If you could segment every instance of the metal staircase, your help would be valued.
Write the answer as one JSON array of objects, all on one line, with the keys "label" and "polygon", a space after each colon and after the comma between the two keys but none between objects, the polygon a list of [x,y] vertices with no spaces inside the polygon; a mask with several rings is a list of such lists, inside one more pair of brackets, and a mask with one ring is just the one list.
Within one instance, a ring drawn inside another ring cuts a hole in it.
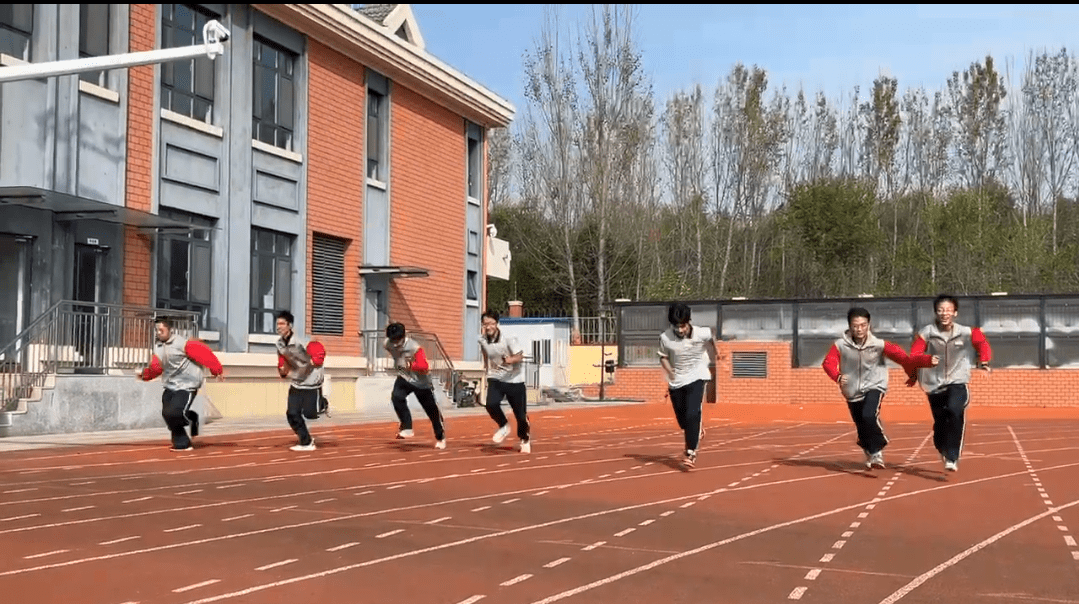
[{"label": "metal staircase", "polygon": [[[463,390],[468,386],[459,371],[455,369],[453,362],[436,334],[431,332],[409,330],[408,335],[424,349],[430,366],[430,373],[437,389],[441,390],[455,406],[461,406],[462,399],[468,394]],[[394,370],[393,360],[383,346],[385,339],[384,332],[376,330],[362,330],[364,356],[366,360],[366,372],[368,376],[393,374]]]}]

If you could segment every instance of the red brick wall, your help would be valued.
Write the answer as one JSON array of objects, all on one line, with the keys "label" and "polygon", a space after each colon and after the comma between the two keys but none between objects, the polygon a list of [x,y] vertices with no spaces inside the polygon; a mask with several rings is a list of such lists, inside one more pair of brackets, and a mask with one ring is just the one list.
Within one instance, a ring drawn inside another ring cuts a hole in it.
[{"label": "red brick wall", "polygon": [[[154,66],[149,65],[128,68],[128,106],[125,204],[129,207],[145,211],[151,211],[151,189],[153,153],[154,86]],[[125,227],[123,304],[150,306],[152,248],[150,239],[132,227]],[[130,9],[129,39],[131,52],[155,49],[156,13],[154,4],[131,4]]]},{"label": "red brick wall", "polygon": [[426,267],[430,277],[392,280],[389,295],[390,320],[403,322],[406,327],[436,333],[451,358],[462,357],[462,325],[464,292],[466,148],[463,118],[396,84],[391,92],[391,260],[393,264]]},{"label": "red brick wall", "polygon": [[[364,152],[365,94],[364,67],[313,40],[309,44],[309,98],[307,163],[308,242],[317,233],[348,240],[344,263],[344,336],[312,334],[314,338],[323,342],[330,354],[357,355],[361,351],[362,282],[357,270],[362,262],[363,203],[365,163]],[[309,279],[306,290],[308,332],[311,326],[312,289]],[[312,270],[312,245],[308,245],[308,275]]]},{"label": "red brick wall", "polygon": [[[791,368],[791,344],[782,342],[725,342],[720,345],[716,384],[719,402],[766,404],[836,404],[844,402],[838,388],[819,367]],[[1079,407],[1079,397],[1069,394],[1079,391],[1079,370],[996,369],[989,375],[975,371],[970,386],[972,404],[990,406]],[[657,402],[664,400],[666,389],[663,373],[657,362],[655,367],[621,367],[616,370],[615,383],[605,385],[605,397],[639,399]],[[767,379],[731,378],[730,353],[735,351],[763,351],[768,353],[768,375]],[[905,387],[906,375],[894,368],[890,374],[886,405],[925,405],[926,394],[917,386]],[[597,384],[583,389],[591,397],[598,392]]]}]

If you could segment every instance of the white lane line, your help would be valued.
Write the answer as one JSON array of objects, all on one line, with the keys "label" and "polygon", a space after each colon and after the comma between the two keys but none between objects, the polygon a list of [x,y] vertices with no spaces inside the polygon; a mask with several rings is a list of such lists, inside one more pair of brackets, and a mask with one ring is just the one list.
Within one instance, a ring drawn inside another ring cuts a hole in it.
[{"label": "white lane line", "polygon": [[349,548],[359,544],[357,542],[352,542],[332,547],[326,549],[327,552],[334,552]]},{"label": "white lane line", "polygon": [[564,557],[559,559],[552,561],[544,565],[544,568],[553,568],[566,562],[572,559],[568,557]]},{"label": "white lane line", "polygon": [[222,522],[228,522],[237,520],[245,518],[251,517],[255,514],[245,514],[222,519]]},{"label": "white lane line", "polygon": [[137,539],[142,538],[139,536],[129,536],[125,537],[101,542],[97,545],[110,545]]},{"label": "white lane line", "polygon": [[45,557],[68,552],[71,550],[64,549],[59,550],[55,550],[43,553],[36,554],[32,555],[28,555],[23,557],[25,559],[33,559]]},{"label": "white lane line", "polygon": [[435,524],[440,523],[447,520],[449,520],[453,517],[447,516],[446,517],[442,517],[438,518],[425,522],[425,524]]},{"label": "white lane line", "polygon": [[299,561],[296,559],[289,559],[277,562],[276,562],[259,567],[255,568],[256,571],[262,571],[281,566],[287,565]]},{"label": "white lane line", "polygon": [[123,504],[125,504],[144,501],[151,499],[152,499],[152,496],[148,496],[144,497],[133,499],[122,501]]},{"label": "white lane line", "polygon": [[793,600],[800,600],[801,598],[807,590],[807,587],[797,587],[789,594],[788,599]]},{"label": "white lane line", "polygon": [[180,593],[214,584],[220,582],[220,579],[213,579],[183,587],[172,590],[175,593]]},{"label": "white lane line", "polygon": [[42,514],[37,513],[29,514],[11,517],[0,519],[0,522],[6,522],[19,520],[37,517]]},{"label": "white lane line", "polygon": [[404,529],[397,529],[377,535],[375,538],[380,539],[384,538],[404,532]]},{"label": "white lane line", "polygon": [[807,580],[815,580],[819,576],[823,569],[811,569],[804,578]]},{"label": "white lane line", "polygon": [[95,506],[91,505],[89,506],[84,506],[72,508],[64,509],[63,508],[62,512],[72,512],[85,510],[89,509],[93,509]]},{"label": "white lane line", "polygon": [[489,509],[492,506],[480,506],[469,511],[473,512],[477,512],[482,511]]},{"label": "white lane line", "polygon": [[462,601],[457,604],[474,604],[485,597],[484,595],[475,595]]},{"label": "white lane line", "polygon": [[595,549],[605,544],[605,541],[599,541],[582,548],[582,551],[590,551]]},{"label": "white lane line", "polygon": [[176,496],[198,493],[203,491],[203,489],[193,489],[195,490],[191,490],[179,492],[175,493]]},{"label": "white lane line", "polygon": [[194,524],[168,529],[163,530],[163,532],[168,533],[176,532],[190,529],[202,526],[201,524]]},{"label": "white lane line", "polygon": [[633,532],[637,529],[634,528],[628,528],[624,530],[614,534],[615,537],[621,537]]},{"label": "white lane line", "polygon": [[532,577],[532,574],[523,574],[511,579],[506,581],[500,584],[501,587],[510,586],[524,581]]}]

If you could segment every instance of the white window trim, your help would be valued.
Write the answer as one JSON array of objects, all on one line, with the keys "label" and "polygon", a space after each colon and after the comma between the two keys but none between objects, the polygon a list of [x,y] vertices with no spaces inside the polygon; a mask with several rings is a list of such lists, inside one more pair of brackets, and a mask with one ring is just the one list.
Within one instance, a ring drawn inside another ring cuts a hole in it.
[{"label": "white window trim", "polygon": [[480,200],[475,198],[471,196],[467,196],[467,201],[471,204],[478,206],[482,205]]},{"label": "white window trim", "polygon": [[304,159],[302,155],[293,151],[283,149],[256,139],[252,139],[252,147],[268,154],[271,154],[302,165]]},{"label": "white window trim", "polygon": [[165,108],[161,108],[160,113],[161,118],[188,128],[219,138],[223,138],[223,128],[203,122]]},{"label": "white window trim", "polygon": [[479,308],[480,305],[478,300],[470,300],[466,299],[466,306],[468,307]]},{"label": "white window trim", "polygon": [[371,187],[379,189],[383,191],[388,190],[388,184],[382,181],[366,177],[366,184]]},{"label": "white window trim", "polygon": [[119,103],[120,97],[118,92],[89,82],[83,80],[79,80],[79,88],[80,92],[117,104]]},{"label": "white window trim", "polygon": [[21,59],[5,53],[0,53],[0,66],[10,66],[29,65],[30,63]]},{"label": "white window trim", "polygon": [[248,334],[248,344],[275,344],[279,338],[279,336],[274,334]]}]

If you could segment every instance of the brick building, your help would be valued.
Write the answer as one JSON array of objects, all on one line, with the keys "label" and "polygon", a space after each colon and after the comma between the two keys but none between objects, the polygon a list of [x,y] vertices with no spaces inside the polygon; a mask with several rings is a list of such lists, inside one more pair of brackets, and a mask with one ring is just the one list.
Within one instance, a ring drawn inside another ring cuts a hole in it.
[{"label": "brick building", "polygon": [[[205,389],[225,414],[279,413],[283,394],[272,372],[273,312],[288,308],[296,317],[296,330],[326,343],[338,399],[356,398],[374,335],[393,319],[434,335],[452,362],[465,367],[480,360],[475,338],[485,295],[487,233],[484,166],[487,130],[508,125],[515,109],[498,95],[428,53],[409,5],[381,5],[215,4],[56,5],[34,3],[0,11],[0,66],[11,66],[201,44],[206,23],[219,21],[230,33],[224,55],[1,84],[0,89],[0,317],[0,349],[63,301],[76,301],[100,314],[114,308],[190,313],[201,337],[219,351],[231,380]],[[96,388],[107,392],[118,363],[90,359],[84,345],[71,351],[80,374],[97,376]]]}]

